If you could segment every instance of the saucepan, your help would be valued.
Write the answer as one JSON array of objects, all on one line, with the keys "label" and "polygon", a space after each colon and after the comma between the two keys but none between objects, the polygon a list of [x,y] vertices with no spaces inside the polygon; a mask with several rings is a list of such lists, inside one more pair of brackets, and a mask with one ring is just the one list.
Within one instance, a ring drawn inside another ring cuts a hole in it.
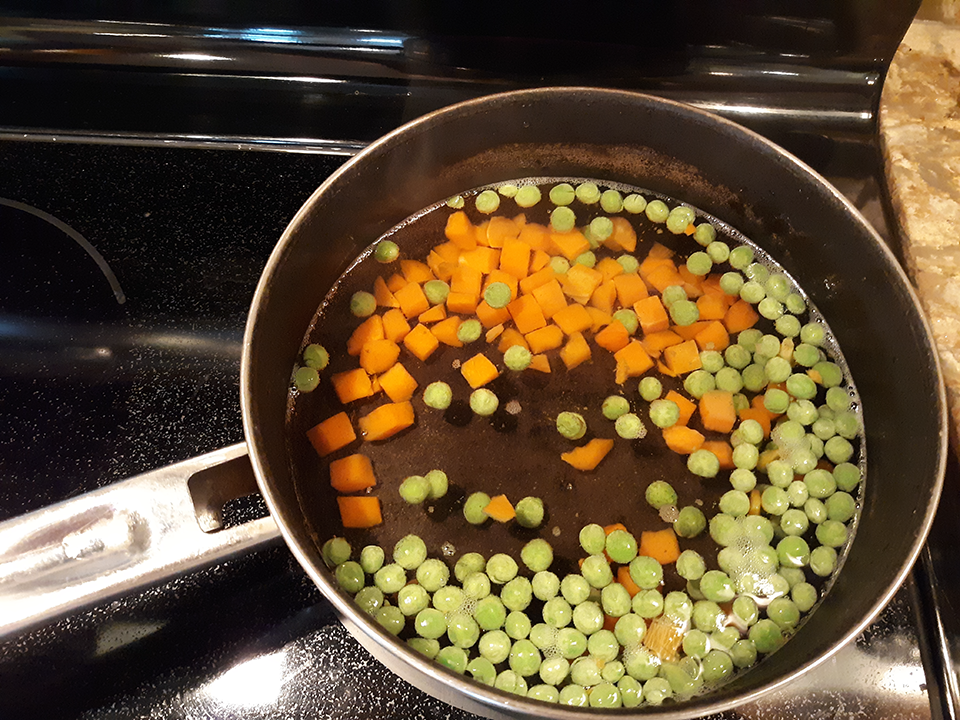
[{"label": "saucepan", "polygon": [[[910,284],[894,256],[865,219],[832,186],[796,158],[748,129],[686,105],[635,93],[586,88],[543,88],[489,96],[445,108],[413,121],[372,144],[324,182],[291,221],[269,259],[253,299],[245,334],[241,371],[244,443],[0,525],[0,622],[8,636],[94,602],[281,537],[360,642],[390,670],[439,699],[483,715],[566,718],[601,712],[545,704],[489,688],[437,665],[387,632],[342,592],[321,558],[321,542],[342,532],[327,509],[315,509],[297,486],[306,472],[303,438],[290,436],[290,382],[308,326],[338,278],[373,241],[416,211],[468,189],[528,177],[587,177],[628,184],[685,201],[736,228],[775,258],[799,283],[832,327],[858,388],[864,420],[867,469],[856,537],[826,598],[788,644],[717,690],[681,703],[641,709],[639,715],[676,718],[697,717],[757,699],[823,662],[868,626],[894,594],[918,556],[937,507],[947,452],[946,401],[931,333]],[[256,488],[264,495],[271,517],[230,529],[218,529],[217,500]]]}]

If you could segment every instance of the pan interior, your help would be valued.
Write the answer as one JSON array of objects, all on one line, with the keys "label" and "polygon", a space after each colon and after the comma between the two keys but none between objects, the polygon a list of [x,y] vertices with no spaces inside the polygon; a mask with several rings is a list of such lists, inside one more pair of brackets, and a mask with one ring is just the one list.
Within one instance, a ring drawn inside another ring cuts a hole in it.
[{"label": "pan interior", "polygon": [[[389,400],[381,395],[342,405],[328,378],[357,367],[357,358],[345,353],[350,333],[362,322],[349,310],[353,292],[372,289],[375,280],[400,271],[400,263],[380,264],[373,259],[374,244],[367,248],[334,285],[310,325],[302,345],[321,344],[331,352],[319,389],[306,393],[291,389],[287,422],[292,475],[306,523],[316,549],[333,536],[346,535],[357,554],[362,546],[377,545],[389,552],[400,539],[412,532],[424,540],[430,556],[444,558],[449,566],[466,553],[506,553],[519,561],[522,546],[533,538],[544,537],[556,552],[550,569],[560,577],[578,572],[577,562],[585,556],[577,534],[585,524],[622,524],[639,537],[640,531],[668,528],[663,516],[643,498],[652,481],[667,481],[679,494],[673,513],[680,507],[701,507],[708,519],[718,512],[720,497],[731,489],[728,470],[711,479],[694,476],[686,467],[686,457],[670,450],[648,416],[649,404],[638,397],[636,377],[621,386],[614,384],[615,364],[613,354],[594,346],[591,361],[568,371],[552,351],[552,373],[503,371],[488,387],[501,402],[491,419],[474,416],[467,401],[470,390],[458,369],[479,351],[502,365],[497,342],[476,341],[461,348],[442,346],[425,363],[404,352],[399,359],[417,381],[416,425],[391,440],[372,443],[356,442],[322,461],[306,440],[306,432],[320,421],[345,409],[354,420]],[[343,531],[334,490],[327,481],[329,461],[358,451],[372,460],[379,484],[365,493],[378,497],[385,521],[372,529]],[[613,422],[602,415],[602,399],[612,394],[626,398],[645,424],[645,437],[631,441],[617,439],[614,449],[595,472],[583,473],[560,461],[561,454],[596,437],[616,437]],[[466,496],[478,490],[492,496],[504,494],[514,502],[527,495],[542,499],[548,512],[541,527],[525,528],[516,522],[470,525],[461,513]],[[432,247],[444,239],[444,225],[453,211],[442,201],[396,225],[380,239],[397,242],[403,259],[424,259]],[[662,224],[621,212],[639,233],[635,256],[642,260],[654,245],[671,248],[681,260],[701,247],[691,237],[667,232]],[[437,467],[450,477],[450,490],[444,497],[413,506],[402,499],[397,489],[404,476],[423,475]],[[695,223],[709,222],[729,247],[750,246],[757,263],[788,280],[791,291],[802,291],[766,253],[733,228],[700,211]],[[530,209],[504,196],[496,216],[513,218],[522,212],[526,221],[548,225],[551,205],[546,199]],[[444,412],[425,407],[419,392],[436,379],[455,387],[453,404]],[[580,413],[586,420],[589,434],[575,442],[560,437],[554,419],[564,411]],[[717,571],[717,546],[706,531],[694,538],[681,540],[682,548],[696,551],[706,559],[708,569]],[[845,367],[832,334],[815,307],[796,314],[802,322],[813,321],[825,330],[823,347],[831,359]],[[541,186],[545,198],[549,188],[563,181],[575,187],[588,180],[583,178],[520,179],[516,183]],[[667,564],[663,593],[688,589],[673,564]],[[633,193],[677,207],[680,201],[616,183],[621,196]],[[475,225],[487,219],[473,207],[479,188],[461,196]],[[689,396],[681,379],[653,372],[668,390]],[[599,207],[575,201],[571,206],[579,217],[607,216]],[[804,580],[824,593],[829,583],[808,570]],[[777,334],[773,322],[763,317],[755,328],[767,334]],[[714,438],[696,413],[689,426]],[[843,385],[859,408],[856,391],[848,375]],[[620,253],[599,246],[596,256],[614,258]],[[527,613],[538,619],[543,602],[535,601]],[[813,523],[805,538],[815,547]],[[416,636],[408,625],[401,637]],[[720,272],[732,269],[723,261]],[[824,403],[823,389],[816,404]],[[861,486],[852,491],[859,498]]]}]

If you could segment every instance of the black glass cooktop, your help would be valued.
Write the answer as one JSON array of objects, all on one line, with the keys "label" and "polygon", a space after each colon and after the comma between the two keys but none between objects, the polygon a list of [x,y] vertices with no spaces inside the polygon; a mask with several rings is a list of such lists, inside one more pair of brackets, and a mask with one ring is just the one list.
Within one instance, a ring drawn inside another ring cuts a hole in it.
[{"label": "black glass cooktop", "polygon": [[[245,314],[262,267],[286,223],[318,184],[345,160],[333,155],[14,141],[0,143],[0,410],[0,519],[9,518],[116,480],[242,440],[238,394],[239,355]],[[343,628],[329,606],[285,549],[278,547],[220,565],[40,629],[0,646],[0,718],[460,718],[469,716],[421,693],[383,669]],[[722,718],[939,718],[939,692],[927,653],[919,587],[911,578],[871,629],[815,672],[759,703],[723,714]],[[870,142],[781,137],[829,177],[886,233],[877,150]]]}]

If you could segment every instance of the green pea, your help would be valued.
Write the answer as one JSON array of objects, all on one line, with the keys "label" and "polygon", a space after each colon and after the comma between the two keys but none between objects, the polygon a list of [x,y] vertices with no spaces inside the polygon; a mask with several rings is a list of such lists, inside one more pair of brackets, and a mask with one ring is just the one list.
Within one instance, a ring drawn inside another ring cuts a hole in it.
[{"label": "green pea", "polygon": [[504,629],[507,634],[515,640],[527,638],[532,628],[531,620],[523,612],[517,611],[509,613],[504,623]]},{"label": "green pea", "polygon": [[354,316],[363,318],[368,317],[374,313],[377,305],[375,297],[371,293],[364,291],[358,291],[353,294],[350,301],[350,311]]},{"label": "green pea", "polygon": [[606,534],[602,526],[594,522],[583,527],[579,534],[579,541],[584,551],[591,555],[598,554],[604,551],[606,544]]},{"label": "green pea", "polygon": [[791,598],[798,609],[802,612],[807,612],[811,610],[816,603],[818,598],[818,592],[814,586],[805,582],[800,582],[791,588]]},{"label": "green pea", "polygon": [[613,318],[622,324],[631,336],[636,332],[639,327],[639,320],[634,310],[628,309],[621,309],[614,313]]},{"label": "green pea", "polygon": [[396,564],[407,570],[415,570],[426,559],[427,553],[427,549],[423,540],[417,536],[412,534],[408,534],[397,542],[394,547],[393,554],[393,559]]},{"label": "green pea", "polygon": [[645,499],[653,508],[658,509],[664,506],[676,505],[678,498],[677,493],[670,484],[665,481],[657,480],[650,483],[645,492]]},{"label": "green pea", "polygon": [[641,420],[636,414],[628,412],[615,419],[615,431],[621,438],[628,439],[636,439],[644,437],[647,431]]},{"label": "green pea", "polygon": [[701,591],[707,599],[718,603],[727,602],[733,599],[735,595],[732,582],[725,572],[717,570],[708,570],[700,579],[700,587]]},{"label": "green pea", "polygon": [[517,372],[522,371],[530,366],[532,359],[532,355],[529,350],[521,345],[513,345],[504,352],[504,363],[508,369]]},{"label": "green pea", "polygon": [[560,689],[559,704],[568,706],[579,707],[587,707],[589,704],[589,697],[586,691],[582,686],[575,684],[570,684]]},{"label": "green pea", "polygon": [[650,419],[657,427],[664,428],[672,427],[679,421],[680,413],[679,406],[673,400],[663,399],[654,399],[651,403],[648,411]]},{"label": "green pea", "polygon": [[563,597],[570,605],[576,605],[584,601],[589,597],[591,590],[591,586],[582,575],[574,574],[568,574],[561,582],[560,590]]},{"label": "green pea", "polygon": [[478,211],[484,214],[491,214],[499,208],[500,202],[500,197],[494,190],[484,190],[476,197],[475,204]]},{"label": "green pea", "polygon": [[564,437],[571,440],[577,440],[582,438],[586,433],[586,422],[581,414],[569,411],[565,411],[558,414],[556,421],[556,427],[559,433]]},{"label": "green pea", "polygon": [[545,570],[536,573],[532,580],[532,587],[534,596],[539,600],[546,601],[558,595],[560,588],[560,580],[555,573]]},{"label": "green pea", "polygon": [[429,658],[434,660],[439,652],[440,648],[439,642],[434,639],[428,639],[420,637],[411,637],[406,641],[412,648]]},{"label": "green pea", "polygon": [[754,643],[757,651],[764,654],[772,652],[778,648],[784,640],[782,631],[776,623],[769,619],[762,619],[750,628],[748,635],[750,640]]},{"label": "green pea", "polygon": [[750,639],[742,639],[734,643],[729,652],[733,665],[737,668],[741,669],[749,667],[756,663],[757,655],[756,645]]},{"label": "green pea", "polygon": [[505,283],[497,281],[489,284],[484,291],[484,299],[490,307],[497,309],[506,307],[510,302],[512,298],[512,292],[509,286]]},{"label": "green pea", "polygon": [[587,639],[585,635],[577,629],[570,627],[562,627],[557,630],[556,646],[562,657],[569,660],[583,655],[587,649]]},{"label": "green pea", "polygon": [[[730,490],[722,495],[719,502],[719,507],[722,512],[734,517],[738,517],[745,516],[750,509],[751,502],[749,496],[744,492],[737,490]],[[754,447],[749,445],[741,446],[742,447]]]},{"label": "green pea", "polygon": [[532,587],[530,582],[526,577],[518,576],[506,583],[500,593],[501,599],[506,608],[512,611],[522,611],[527,608],[532,600]]},{"label": "green pea", "polygon": [[475,572],[482,572],[485,568],[486,562],[483,556],[478,553],[467,553],[460,557],[456,563],[454,569],[454,574],[457,580],[462,582],[471,574]]},{"label": "green pea", "polygon": [[632,608],[632,600],[627,590],[620,583],[611,583],[603,588],[601,592],[601,605],[605,614],[611,617],[621,617],[627,614]]},{"label": "green pea", "polygon": [[711,451],[701,449],[693,452],[687,459],[687,468],[693,474],[701,477],[710,478],[715,477],[719,471],[719,459]]},{"label": "green pea", "polygon": [[637,556],[629,563],[629,572],[632,580],[642,589],[647,590],[657,588],[663,580],[663,569],[660,563],[656,559],[646,556]]},{"label": "green pea", "polygon": [[587,649],[590,656],[605,663],[612,661],[619,655],[620,647],[615,635],[612,631],[604,629],[600,629],[589,636]]},{"label": "green pea", "polygon": [[397,600],[397,606],[405,616],[415,615],[429,606],[430,598],[428,593],[420,584],[408,584],[399,590]]},{"label": "green pea", "polygon": [[465,598],[463,591],[459,587],[448,585],[442,587],[433,594],[432,600],[434,608],[442,612],[449,614],[460,610],[463,605]]},{"label": "green pea", "polygon": [[673,692],[670,684],[666,679],[659,677],[653,677],[645,683],[643,691],[644,700],[651,705],[658,706],[663,704],[664,700],[672,696]]},{"label": "green pea", "polygon": [[381,240],[376,245],[373,252],[374,259],[380,263],[385,264],[395,261],[399,255],[399,247],[395,242],[388,240]]},{"label": "green pea", "polygon": [[363,548],[360,555],[360,564],[364,572],[368,574],[373,574],[383,566],[385,554],[382,548],[376,545],[368,545]]},{"label": "green pea", "polygon": [[837,561],[837,551],[832,547],[823,545],[812,550],[810,558],[810,569],[817,575],[821,577],[827,577],[834,571]]},{"label": "green pea", "polygon": [[[517,504],[515,508],[517,521],[521,526],[529,528],[536,528],[542,523],[544,515],[544,507],[541,499],[534,497],[523,497]],[[552,550],[549,557],[552,561]],[[532,566],[530,570],[535,570]]]},{"label": "green pea", "polygon": [[586,251],[576,257],[573,264],[578,265],[582,265],[589,268],[595,267],[597,261],[596,256],[592,251]]},{"label": "green pea", "polygon": [[615,420],[624,414],[629,412],[630,408],[629,402],[624,397],[617,395],[613,395],[608,397],[603,401],[602,408],[602,412],[605,418],[609,420]]},{"label": "green pea", "polygon": [[698,508],[694,506],[686,506],[680,509],[677,519],[673,523],[674,530],[680,537],[687,538],[693,538],[700,534],[706,527],[706,519],[702,511]]},{"label": "green pea", "polygon": [[502,630],[496,629],[484,633],[478,640],[478,650],[481,656],[496,665],[504,661],[508,658],[512,644],[510,637]]},{"label": "green pea", "polygon": [[630,533],[621,529],[617,529],[610,533],[606,539],[606,552],[613,561],[620,564],[628,564],[637,554],[637,542],[634,536]]},{"label": "green pea", "polygon": [[385,600],[382,591],[378,588],[374,586],[366,586],[357,593],[354,600],[363,611],[373,615],[377,609],[384,605]]},{"label": "green pea", "polygon": [[649,619],[657,617],[663,613],[665,601],[661,593],[657,589],[643,591],[634,596],[632,604],[633,611],[641,617]]},{"label": "green pea", "polygon": [[374,617],[387,631],[394,635],[399,635],[403,629],[405,622],[404,616],[398,608],[393,606],[382,606],[376,610]]},{"label": "green pea", "polygon": [[318,371],[314,368],[310,367],[302,367],[297,369],[294,375],[294,385],[299,392],[309,393],[314,391],[319,385],[320,379]]},{"label": "green pea", "polygon": [[445,615],[441,612],[433,608],[426,608],[418,613],[414,620],[414,629],[419,636],[430,639],[436,639],[444,635],[447,629],[447,623]]},{"label": "green pea", "polygon": [[494,595],[488,595],[478,600],[474,609],[473,614],[475,620],[480,628],[486,631],[500,630],[505,622],[507,613],[504,605],[501,599]]},{"label": "green pea", "polygon": [[473,572],[466,577],[462,582],[462,589],[465,595],[476,600],[482,600],[491,594],[491,582],[484,572]]},{"label": "green pea", "polygon": [[596,658],[590,657],[580,657],[571,664],[570,671],[570,677],[571,681],[578,685],[586,687],[592,687],[598,684],[602,681],[600,666]]},{"label": "green pea", "polygon": [[361,590],[364,586],[365,580],[363,569],[359,563],[354,561],[347,561],[336,567],[335,576],[340,587],[350,594],[355,594]]},{"label": "green pea", "polygon": [[591,586],[599,589],[609,584],[613,579],[613,574],[609,564],[605,556],[601,554],[588,556],[584,561],[581,567],[581,575],[589,582]]},{"label": "green pea", "polygon": [[550,225],[556,231],[562,233],[569,232],[576,226],[576,216],[573,210],[565,206],[554,208],[550,215]]},{"label": "green pea", "polygon": [[695,370],[688,375],[684,382],[684,389],[693,397],[699,399],[705,394],[716,389],[716,383],[713,375],[703,370]]},{"label": "green pea", "polygon": [[672,285],[665,288],[661,295],[663,305],[668,308],[676,302],[689,299],[688,298],[686,291],[681,285]]},{"label": "green pea", "polygon": [[471,494],[467,497],[463,507],[463,513],[466,520],[470,523],[476,525],[483,524],[488,518],[484,510],[489,504],[491,499],[489,495],[479,491]]},{"label": "green pea", "polygon": [[601,607],[596,603],[589,600],[578,605],[573,609],[572,618],[575,627],[586,635],[589,635],[599,630],[603,627],[604,617]]},{"label": "green pea", "polygon": [[522,208],[529,208],[538,204],[542,197],[540,189],[535,185],[525,185],[518,188],[517,194],[514,199],[517,205]]},{"label": "green pea", "polygon": [[384,566],[374,574],[374,584],[386,595],[391,595],[397,592],[406,584],[407,578],[404,568],[397,564],[393,563]]},{"label": "green pea", "polygon": [[511,556],[504,553],[497,553],[490,557],[486,565],[486,571],[492,582],[499,584],[504,584],[516,577],[519,568],[516,562]]},{"label": "green pea", "polygon": [[675,324],[684,327],[691,325],[699,320],[699,310],[695,302],[688,300],[679,300],[669,305],[669,313],[671,318]]},{"label": "green pea", "polygon": [[639,262],[634,256],[627,254],[623,254],[617,258],[617,262],[621,265],[625,273],[629,274],[636,273],[639,267]]},{"label": "green pea", "polygon": [[633,646],[641,643],[646,633],[647,628],[645,620],[634,612],[628,612],[619,617],[614,628],[614,634],[616,639],[624,648]]},{"label": "green pea", "polygon": [[551,258],[550,265],[551,269],[558,275],[564,275],[570,270],[570,264],[568,260],[561,256],[556,256]]},{"label": "green pea", "polygon": [[441,280],[434,279],[426,282],[423,287],[423,292],[430,304],[437,305],[445,302],[450,292],[450,288],[448,284]]},{"label": "green pea", "polygon": [[652,222],[657,223],[663,223],[667,220],[670,211],[667,205],[661,200],[656,199],[648,202],[645,208],[646,217]]},{"label": "green pea", "polygon": [[450,387],[447,383],[440,381],[436,381],[431,383],[425,388],[423,396],[424,404],[431,408],[443,410],[447,409],[450,405],[452,401],[452,391]]},{"label": "green pea", "polygon": [[754,252],[749,246],[743,245],[732,249],[730,253],[729,264],[735,269],[740,270],[744,270],[753,262]]}]

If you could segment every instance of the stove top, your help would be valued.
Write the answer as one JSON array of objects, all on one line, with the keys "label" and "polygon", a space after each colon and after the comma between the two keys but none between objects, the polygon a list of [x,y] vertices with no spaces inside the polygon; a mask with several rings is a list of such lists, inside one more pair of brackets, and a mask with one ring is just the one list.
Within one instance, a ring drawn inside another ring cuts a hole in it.
[{"label": "stove top", "polygon": [[[0,518],[11,517],[126,477],[242,440],[238,395],[240,344],[245,316],[259,273],[284,226],[317,185],[345,160],[342,155],[30,141],[0,141],[0,252],[9,280],[0,291]],[[384,669],[352,638],[285,548],[273,548],[219,565],[45,627],[0,646],[0,707],[4,716],[50,718],[411,718],[471,717],[416,690]],[[923,585],[911,578],[873,626],[824,665],[780,692],[716,718],[940,718],[941,692],[925,624]],[[888,238],[876,148],[868,142],[787,135],[783,138],[842,189]],[[234,509],[240,519],[264,513],[256,501]]]}]

